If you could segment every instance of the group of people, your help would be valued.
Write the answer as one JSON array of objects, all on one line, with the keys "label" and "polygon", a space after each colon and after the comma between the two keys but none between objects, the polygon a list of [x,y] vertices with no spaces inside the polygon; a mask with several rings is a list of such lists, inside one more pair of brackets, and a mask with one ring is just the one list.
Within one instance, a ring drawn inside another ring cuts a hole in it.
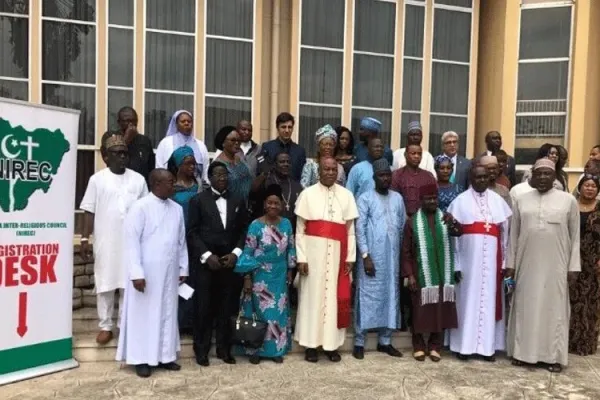
[{"label": "group of people", "polygon": [[[594,149],[573,195],[569,194],[563,167],[567,160],[559,145],[544,145],[524,181],[517,184],[514,159],[503,152],[500,132],[486,134],[487,151],[470,161],[458,154],[460,135],[451,131],[442,134],[443,153],[435,157],[421,148],[422,130],[418,121],[409,122],[407,146],[394,152],[380,139],[381,123],[370,116],[361,119],[358,144],[348,128],[325,125],[316,132],[317,158],[307,160],[305,150],[291,139],[295,123],[293,115],[284,112],[276,118],[277,138],[259,145],[252,140],[252,124],[245,120],[219,130],[213,142],[217,152],[211,162],[205,144],[194,136],[192,113],[176,111],[154,157],[150,141],[137,131],[137,113],[128,106],[118,112],[119,131],[104,134],[101,152],[107,167],[92,176],[80,207],[85,213],[81,247],[82,256],[91,257],[90,236],[93,232],[100,345],[113,339],[115,292],[119,293],[120,332],[117,359],[135,366],[138,376],[149,377],[154,367],[178,371],[179,331],[192,332],[197,364],[208,367],[212,335],[215,330],[217,358],[235,365],[235,354],[245,354],[254,365],[267,358],[281,364],[294,339],[305,348],[305,360],[317,363],[321,350],[332,363],[341,360],[338,350],[346,340],[346,329],[354,328],[353,357],[363,360],[367,332],[378,331],[378,351],[399,358],[403,354],[391,344],[394,330],[411,328],[414,360],[439,362],[444,343],[463,361],[477,355],[494,362],[496,351],[506,350],[515,365],[538,364],[558,373],[567,363],[567,353],[594,354],[598,335],[600,252],[600,211],[596,199],[599,195],[600,147]],[[239,314],[268,323],[262,348],[254,349],[232,345],[231,317]],[[180,285],[185,282],[195,290],[190,300],[178,296]],[[295,324],[290,319],[290,305],[298,302]]]}]

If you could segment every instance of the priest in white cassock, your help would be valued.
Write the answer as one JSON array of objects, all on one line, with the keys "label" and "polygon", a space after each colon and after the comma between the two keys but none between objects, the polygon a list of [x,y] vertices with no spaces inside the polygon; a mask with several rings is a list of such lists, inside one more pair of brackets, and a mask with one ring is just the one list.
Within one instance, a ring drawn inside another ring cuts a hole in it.
[{"label": "priest in white cassock", "polygon": [[319,169],[320,182],[302,191],[296,203],[297,226],[296,236],[299,300],[295,334],[295,340],[302,346],[306,348],[305,359],[310,362],[318,362],[317,348],[322,347],[328,359],[333,362],[338,362],[342,359],[337,350],[344,342],[346,329],[351,325],[351,274],[356,256],[356,246],[354,220],[358,218],[358,210],[352,193],[336,183],[338,169],[336,160],[332,158],[322,158]]},{"label": "priest in white cassock", "polygon": [[580,215],[577,201],[572,195],[554,188],[555,170],[554,162],[548,159],[539,159],[533,167],[531,182],[535,190],[524,193],[517,197],[513,206],[514,214],[512,221],[509,250],[507,260],[507,275],[514,278],[515,284],[508,327],[507,352],[513,359],[513,365],[538,364],[552,372],[561,372],[563,366],[567,366],[570,311],[569,288],[568,281],[575,278],[580,269]]},{"label": "priest in white cassock", "polygon": [[180,346],[180,342],[177,318],[178,304],[178,286],[188,275],[188,255],[186,243],[183,210],[177,203],[170,199],[174,191],[174,176],[166,169],[154,169],[150,175],[149,180],[151,194],[138,201],[131,207],[125,222],[124,241],[126,250],[124,258],[128,267],[128,282],[126,286],[121,328],[116,359],[130,365],[135,365],[137,376],[148,378],[151,374],[151,366],[176,371],[182,367],[175,363]]},{"label": "priest in white cassock", "polygon": [[123,290],[126,279],[126,265],[123,261],[123,240],[122,233],[125,217],[131,205],[138,199],[148,194],[145,178],[141,174],[126,168],[129,158],[128,148],[122,135],[113,135],[104,141],[105,159],[108,167],[91,176],[79,209],[84,210],[84,219],[80,253],[86,261],[91,255],[89,237],[93,232],[94,271],[95,287],[100,331],[95,339],[99,345],[106,345],[113,337],[113,316],[115,308],[115,290],[119,292],[119,309],[122,309]]},{"label": "priest in white cassock", "polygon": [[475,354],[483,356],[486,361],[495,361],[495,351],[505,349],[505,316],[503,282],[504,256],[508,241],[509,219],[512,213],[506,201],[496,193],[488,189],[489,177],[486,167],[478,165],[471,169],[471,187],[460,195],[449,205],[448,212],[462,225],[463,235],[456,239],[456,254],[455,271],[462,271],[462,279],[456,292],[456,303],[458,318],[458,328],[450,330],[450,349],[463,361]]}]

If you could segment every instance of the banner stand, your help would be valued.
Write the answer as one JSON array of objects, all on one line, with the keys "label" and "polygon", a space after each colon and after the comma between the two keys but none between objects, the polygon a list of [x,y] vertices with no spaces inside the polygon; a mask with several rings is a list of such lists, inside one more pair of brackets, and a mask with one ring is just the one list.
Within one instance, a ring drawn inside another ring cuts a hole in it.
[{"label": "banner stand", "polygon": [[74,359],[67,360],[27,369],[2,375],[0,375],[0,386],[6,385],[12,383],[54,373],[70,369],[77,368],[80,364]]},{"label": "banner stand", "polygon": [[0,385],[48,374],[79,366],[73,358],[72,317],[74,212],[77,160],[77,151],[80,111],[25,102],[0,97],[0,301],[3,317],[0,326]]}]

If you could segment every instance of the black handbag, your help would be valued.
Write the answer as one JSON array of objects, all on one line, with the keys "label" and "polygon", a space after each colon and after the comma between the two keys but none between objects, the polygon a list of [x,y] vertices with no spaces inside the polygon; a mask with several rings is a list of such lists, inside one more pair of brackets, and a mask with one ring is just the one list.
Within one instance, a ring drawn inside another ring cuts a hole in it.
[{"label": "black handbag", "polygon": [[240,309],[238,315],[231,318],[232,340],[232,344],[243,346],[250,349],[258,349],[262,347],[267,330],[267,323],[263,321],[258,320],[254,311],[254,307],[252,298],[250,301],[252,305],[252,318],[247,318],[242,315],[243,311],[242,306],[244,298],[243,292],[240,301]]}]

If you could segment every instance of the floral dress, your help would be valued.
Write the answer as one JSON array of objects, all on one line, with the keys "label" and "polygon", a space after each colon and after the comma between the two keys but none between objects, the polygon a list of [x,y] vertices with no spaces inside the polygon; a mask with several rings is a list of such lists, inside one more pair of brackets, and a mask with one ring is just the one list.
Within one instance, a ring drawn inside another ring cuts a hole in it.
[{"label": "floral dress", "polygon": [[242,306],[243,315],[251,318],[254,309],[257,319],[267,322],[268,327],[263,347],[257,350],[245,349],[246,354],[256,354],[262,357],[269,358],[279,357],[285,355],[291,347],[292,342],[288,295],[287,273],[290,268],[295,268],[296,262],[296,253],[291,222],[285,218],[281,218],[280,222],[275,226],[268,225],[258,219],[253,221],[248,230],[245,247],[241,256],[236,265],[235,272],[243,274],[251,273],[253,285],[252,296],[245,296]]}]

